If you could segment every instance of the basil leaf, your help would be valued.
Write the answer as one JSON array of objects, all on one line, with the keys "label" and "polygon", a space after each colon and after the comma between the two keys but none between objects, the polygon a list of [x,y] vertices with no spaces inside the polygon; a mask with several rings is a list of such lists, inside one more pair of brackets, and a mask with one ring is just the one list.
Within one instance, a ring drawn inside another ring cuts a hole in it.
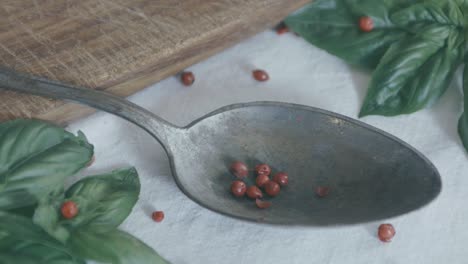
[{"label": "basil leaf", "polygon": [[63,182],[66,177],[74,174],[90,161],[93,153],[93,146],[89,144],[81,132],[77,137],[60,128],[47,123],[34,120],[16,120],[0,124],[0,209],[11,209],[37,204],[37,198],[55,189],[63,187]]},{"label": "basil leaf", "polygon": [[438,1],[426,1],[422,3],[416,4],[398,11],[391,15],[392,22],[401,27],[409,29],[408,27],[413,24],[423,23],[425,24],[436,23],[442,25],[450,25],[459,27],[464,24],[464,16],[458,5],[453,0],[442,1],[436,0]]},{"label": "basil leaf", "polygon": [[[436,1],[439,3],[443,3],[445,4],[444,9],[445,13],[447,13],[449,18],[450,18],[452,23],[459,27],[463,27],[466,23],[466,19],[462,9],[462,4],[458,3],[458,1],[456,0],[449,0],[444,3],[444,1]],[[464,8],[466,9],[466,5],[465,7]],[[434,1],[436,0],[431,0]]]},{"label": "basil leaf", "polygon": [[64,200],[64,195],[62,190],[57,193],[52,193],[40,199],[39,204],[34,213],[33,218],[33,223],[41,227],[51,236],[63,243],[65,243],[69,237],[69,231],[59,223],[61,215],[60,210],[62,204]]},{"label": "basil leaf", "polygon": [[25,263],[44,264],[85,264],[85,261],[81,259],[67,255],[60,251],[39,244],[28,242],[30,241],[16,240],[12,238],[6,240],[10,245],[8,248],[0,248],[0,263],[7,263],[9,264],[16,263],[27,264]]},{"label": "basil leaf", "polygon": [[[389,15],[392,10],[406,6],[415,1],[406,1],[386,0],[382,1],[368,0],[317,0],[307,6],[299,11],[286,18],[285,22],[291,30],[299,34],[307,41],[328,52],[345,60],[349,63],[371,68],[376,66],[391,44],[399,40],[407,34],[406,31],[399,28],[390,20]],[[374,30],[371,32],[362,32],[359,28],[358,21],[361,16],[368,16],[372,18],[374,22]]]},{"label": "basil leaf", "polygon": [[416,4],[392,14],[391,19],[394,23],[402,27],[406,27],[410,24],[415,23],[428,22],[444,24],[449,24],[451,23],[450,19],[446,16],[440,6],[435,4],[426,2],[424,3]]},{"label": "basil leaf", "polygon": [[27,264],[31,263],[36,264],[84,264],[86,263],[83,259],[72,257],[68,255],[54,249],[37,244],[11,239],[13,240],[7,241],[13,245],[13,246],[7,249],[0,249],[0,263],[10,264],[15,263]]},{"label": "basil leaf", "polygon": [[108,174],[94,176],[82,179],[69,188],[66,193],[66,199],[74,201],[77,205],[79,209],[78,215],[65,223],[73,228],[75,228],[86,225],[102,232],[118,227],[130,213],[138,198],[140,190],[140,185],[137,171],[133,168],[129,168],[114,171]]},{"label": "basil leaf", "polygon": [[114,171],[108,174],[88,177],[79,181],[69,188],[66,194],[67,200],[71,200],[76,203],[79,210],[78,215],[72,219],[68,220],[62,219],[60,209],[65,199],[63,192],[59,191],[41,198],[39,205],[36,209],[33,218],[34,223],[42,227],[51,236],[64,243],[69,239],[69,231],[79,227],[86,226],[100,232],[106,232],[117,227],[124,221],[131,211],[138,198],[140,187],[137,171],[133,168],[128,168]]},{"label": "basil leaf", "polygon": [[30,264],[35,264],[37,263],[35,258],[34,257],[24,256],[19,256],[15,254],[1,253],[0,251],[0,264],[9,264],[13,263]]},{"label": "basil leaf", "polygon": [[15,214],[26,217],[27,218],[32,218],[34,214],[35,210],[37,206],[36,204],[28,206],[15,208],[7,211],[8,213]]},{"label": "basil leaf", "polygon": [[390,14],[396,10],[398,10],[407,7],[420,1],[421,0],[381,0],[377,1],[373,0],[344,0],[347,4],[353,14],[358,18],[364,16],[369,16],[373,18],[375,28],[383,28],[394,27],[396,26],[390,18]]},{"label": "basil leaf", "polygon": [[115,230],[105,233],[96,233],[91,230],[82,229],[84,230],[78,230],[72,234],[69,244],[73,251],[85,259],[89,259],[100,262],[116,264],[164,264],[168,263],[151,248],[129,234],[119,230]]},{"label": "basil leaf", "polygon": [[464,104],[464,112],[462,115],[459,120],[458,127],[458,132],[461,140],[466,150],[468,151],[468,64],[465,63],[463,77],[463,82]]},{"label": "basil leaf", "polygon": [[468,0],[454,0],[454,1],[456,5],[457,6],[458,6],[462,13],[463,14],[465,13],[464,10],[467,10],[468,6]]},{"label": "basil leaf", "polygon": [[445,92],[451,81],[454,73],[460,62],[460,58],[463,53],[463,38],[458,30],[451,30],[451,27],[430,27],[421,33],[409,39],[405,39],[393,45],[386,54],[377,68],[374,72],[366,99],[360,113],[360,117],[375,114],[389,116],[412,113],[432,104]]},{"label": "basil leaf", "polygon": [[37,226],[32,223],[31,220],[21,216],[15,215],[0,211],[0,256],[4,257],[0,261],[10,259],[16,261],[4,263],[22,263],[23,259],[26,264],[28,260],[33,259],[35,264],[82,264],[85,262],[79,258],[75,257],[73,253],[66,247],[51,237]]},{"label": "basil leaf", "polygon": [[0,124],[0,160],[2,161],[0,164],[0,175],[4,174],[16,164],[32,157],[62,142],[66,139],[70,139],[83,145],[92,148],[82,133],[77,137],[61,128],[45,122],[37,120],[18,119],[6,122]]}]

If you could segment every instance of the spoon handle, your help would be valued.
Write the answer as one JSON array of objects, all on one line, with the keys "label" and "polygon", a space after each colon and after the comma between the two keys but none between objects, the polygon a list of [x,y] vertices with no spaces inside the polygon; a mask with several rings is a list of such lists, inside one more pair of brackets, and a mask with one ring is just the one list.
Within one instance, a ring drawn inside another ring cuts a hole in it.
[{"label": "spoon handle", "polygon": [[59,99],[63,99],[81,103],[107,112],[121,117],[133,123],[147,131],[154,137],[164,146],[167,141],[167,136],[177,130],[177,127],[139,106],[119,97],[105,92],[73,86],[49,80],[12,71],[8,69],[0,68],[0,87],[19,92],[26,93]]}]

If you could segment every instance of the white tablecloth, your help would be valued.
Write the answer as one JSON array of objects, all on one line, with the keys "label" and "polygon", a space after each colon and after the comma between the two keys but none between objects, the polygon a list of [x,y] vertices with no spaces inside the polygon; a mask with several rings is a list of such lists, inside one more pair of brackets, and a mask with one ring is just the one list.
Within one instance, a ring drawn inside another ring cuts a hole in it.
[{"label": "white tablecloth", "polygon": [[[433,108],[412,115],[393,118],[375,117],[364,118],[363,121],[393,134],[420,150],[436,165],[442,175],[443,187],[441,195],[427,207],[407,215],[387,220],[395,226],[397,234],[392,243],[384,244],[375,237],[379,222],[347,227],[320,228],[276,227],[245,222],[214,213],[193,202],[178,189],[172,177],[166,155],[158,143],[136,126],[111,115],[101,112],[70,125],[70,131],[83,130],[95,147],[97,163],[84,173],[104,172],[120,166],[133,165],[138,169],[142,185],[140,199],[133,211],[122,227],[154,248],[165,258],[175,264],[223,263],[314,263],[327,264],[360,263],[417,264],[468,263],[468,230],[465,222],[468,218],[468,166],[467,157],[457,136],[456,125],[461,109],[460,76],[449,91]],[[279,36],[271,30],[258,35],[228,50],[190,68],[196,74],[196,83],[191,87],[183,87],[176,77],[170,77],[131,97],[131,100],[177,125],[183,125],[213,110],[229,104],[262,100],[290,102],[322,108],[356,118],[369,81],[369,74],[352,68],[340,60],[314,47],[292,34]],[[250,72],[256,68],[266,69],[272,79],[264,84],[254,81]],[[154,223],[148,215],[153,209],[164,210],[166,217],[162,223]]]}]

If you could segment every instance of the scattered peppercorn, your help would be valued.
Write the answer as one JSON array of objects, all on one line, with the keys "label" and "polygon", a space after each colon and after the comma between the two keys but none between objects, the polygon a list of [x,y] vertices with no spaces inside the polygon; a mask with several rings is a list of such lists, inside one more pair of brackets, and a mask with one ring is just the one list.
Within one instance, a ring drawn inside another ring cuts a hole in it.
[{"label": "scattered peppercorn", "polygon": [[259,199],[256,199],[256,203],[257,207],[261,209],[265,209],[270,207],[272,203],[268,201],[264,201]]},{"label": "scattered peppercorn", "polygon": [[264,187],[265,184],[269,181],[270,181],[269,177],[267,175],[261,174],[262,175],[258,175],[256,179],[256,185],[261,188]]},{"label": "scattered peppercorn", "polygon": [[321,198],[325,197],[329,194],[330,190],[330,188],[325,186],[320,186],[315,189],[315,191],[316,195],[320,197]]},{"label": "scattered peppercorn", "polygon": [[254,70],[252,73],[255,80],[262,82],[269,80],[269,75],[263,70],[256,69],[258,70]]},{"label": "scattered peppercorn", "polygon": [[241,197],[245,195],[247,188],[245,183],[241,181],[233,181],[231,185],[231,191],[233,195],[237,197]]},{"label": "scattered peppercorn", "polygon": [[184,85],[186,86],[190,86],[194,83],[195,79],[195,77],[193,73],[191,72],[182,72],[181,76],[181,80]]},{"label": "scattered peppercorn", "polygon": [[284,186],[288,185],[288,174],[284,173],[285,172],[282,172],[278,173],[274,176],[273,181],[274,181],[280,185],[280,186]]},{"label": "scattered peppercorn", "polygon": [[269,195],[271,196],[275,196],[279,194],[280,190],[280,185],[277,183],[273,181],[270,181],[265,184],[265,192]]},{"label": "scattered peppercorn", "polygon": [[381,224],[378,229],[378,235],[379,239],[383,242],[391,242],[392,238],[395,236],[396,232],[392,224]]},{"label": "scattered peppercorn", "polygon": [[235,162],[230,165],[230,169],[231,173],[235,175],[238,178],[243,178],[247,177],[248,173],[248,169],[247,165],[242,162],[238,161]]},{"label": "scattered peppercorn", "polygon": [[257,175],[264,175],[269,176],[271,172],[271,169],[269,165],[265,164],[260,164],[255,167],[255,172],[256,170]]},{"label": "scattered peppercorn", "polygon": [[247,196],[252,199],[262,198],[263,197],[263,193],[262,192],[257,186],[253,185],[247,188]]},{"label": "scattered peppercorn", "polygon": [[67,219],[71,219],[75,217],[78,213],[78,208],[75,202],[71,201],[66,201],[68,202],[63,203],[61,207],[61,212],[63,217]]},{"label": "scattered peppercorn", "polygon": [[359,26],[361,30],[361,31],[366,32],[370,32],[372,31],[374,27],[374,23],[372,19],[373,18],[371,18],[367,16],[363,16],[365,17],[361,17],[359,21]]},{"label": "scattered peppercorn", "polygon": [[161,222],[164,218],[164,212],[162,211],[156,211],[152,213],[152,219],[156,222]]},{"label": "scattered peppercorn", "polygon": [[277,26],[276,31],[278,35],[281,35],[286,33],[289,32],[289,28],[283,23],[281,23],[281,24]]}]

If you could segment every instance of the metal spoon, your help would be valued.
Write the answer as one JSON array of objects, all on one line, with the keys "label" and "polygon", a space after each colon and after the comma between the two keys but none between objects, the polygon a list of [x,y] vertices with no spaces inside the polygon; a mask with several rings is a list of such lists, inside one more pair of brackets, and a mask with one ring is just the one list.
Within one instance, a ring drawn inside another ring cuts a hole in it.
[{"label": "metal spoon", "polygon": [[[352,224],[382,219],[400,215],[419,208],[434,199],[441,191],[441,179],[436,169],[424,156],[404,142],[384,132],[358,121],[330,112],[306,106],[274,102],[259,102],[226,106],[203,117],[184,127],[177,127],[132,103],[110,94],[94,90],[75,87],[6,70],[0,70],[0,84],[7,89],[49,97],[71,100],[120,116],[141,127],[159,141],[166,151],[170,161],[173,175],[180,189],[189,197],[204,207],[223,214],[247,220],[276,224],[299,225],[303,226]],[[274,172],[285,171],[289,174],[290,181],[287,187],[282,188],[280,195],[272,199],[272,207],[260,210],[249,198],[234,198],[230,193],[230,183],[235,179],[228,171],[230,163],[238,160],[246,162],[250,168],[260,163],[270,164]],[[317,197],[314,191],[317,186],[329,186],[330,194],[323,198]]]}]

